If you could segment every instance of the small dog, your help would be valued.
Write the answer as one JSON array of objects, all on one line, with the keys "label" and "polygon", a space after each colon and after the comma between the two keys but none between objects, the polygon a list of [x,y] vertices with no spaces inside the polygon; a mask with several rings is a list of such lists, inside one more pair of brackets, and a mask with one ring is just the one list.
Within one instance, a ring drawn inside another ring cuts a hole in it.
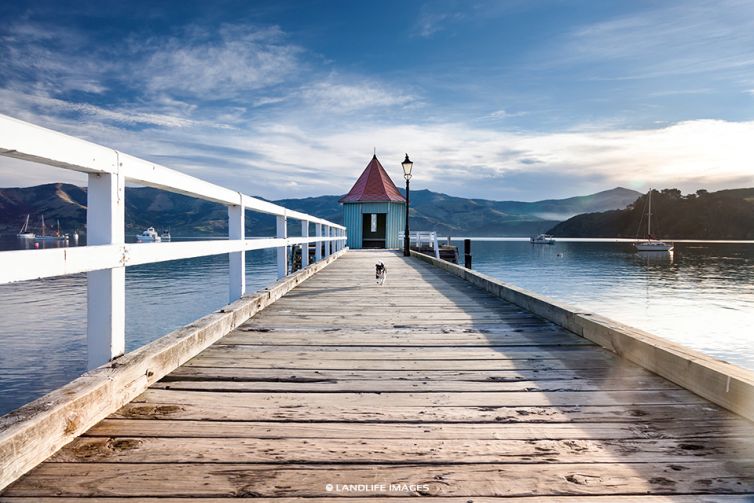
[{"label": "small dog", "polygon": [[382,262],[377,262],[375,271],[377,283],[382,286],[386,280],[387,274],[387,269]]}]

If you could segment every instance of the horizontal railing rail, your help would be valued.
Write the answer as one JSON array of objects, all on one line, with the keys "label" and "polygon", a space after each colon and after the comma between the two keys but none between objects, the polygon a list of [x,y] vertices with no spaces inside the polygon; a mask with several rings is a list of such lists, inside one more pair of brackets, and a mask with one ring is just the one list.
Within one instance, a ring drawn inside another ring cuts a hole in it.
[{"label": "horizontal railing rail", "polygon": [[[228,253],[230,257],[229,278],[229,300],[234,301],[246,294],[245,251],[276,247],[278,278],[288,275],[289,247],[315,243],[315,262],[345,248],[346,228],[333,222],[267,202],[124,153],[0,114],[0,155],[88,174],[86,246],[35,250],[0,251],[0,284],[87,272],[87,336],[89,368],[97,367],[125,352],[125,267],[156,262]],[[228,207],[229,236],[227,241],[192,241],[139,244],[125,243],[125,186],[127,182],[160,189],[222,204]],[[276,236],[269,238],[247,239],[245,235],[245,210],[276,216]],[[288,237],[288,219],[301,221],[301,237]],[[309,250],[302,250],[301,266],[309,266]],[[314,237],[309,233],[312,223],[315,230]]]},{"label": "horizontal railing rail", "polygon": [[[413,232],[409,232],[409,239],[410,243],[420,249],[425,244],[432,249],[436,259],[440,257],[439,251],[440,247],[437,236],[437,233],[433,231],[417,231]],[[404,241],[405,231],[400,231],[398,237],[400,242]]]}]

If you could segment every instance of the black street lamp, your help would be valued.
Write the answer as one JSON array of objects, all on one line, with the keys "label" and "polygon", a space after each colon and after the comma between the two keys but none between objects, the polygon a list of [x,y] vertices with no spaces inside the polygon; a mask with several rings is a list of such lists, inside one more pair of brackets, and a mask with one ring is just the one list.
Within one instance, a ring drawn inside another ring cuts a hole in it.
[{"label": "black street lamp", "polygon": [[405,221],[404,244],[404,256],[410,256],[410,240],[409,217],[409,187],[413,163],[409,158],[408,154],[405,154],[405,160],[401,163],[403,170],[406,183],[406,212]]}]

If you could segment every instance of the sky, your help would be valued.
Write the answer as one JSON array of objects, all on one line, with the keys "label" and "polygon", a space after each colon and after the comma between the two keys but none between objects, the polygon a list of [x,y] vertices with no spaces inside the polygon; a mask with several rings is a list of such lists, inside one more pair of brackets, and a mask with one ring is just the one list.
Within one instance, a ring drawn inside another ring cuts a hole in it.
[{"label": "sky", "polygon": [[[273,199],[346,193],[375,152],[399,187],[404,152],[415,162],[412,189],[426,188],[462,197],[533,200],[581,195],[620,186],[643,191],[651,187],[677,187],[685,192],[754,186],[754,1],[530,0],[273,1],[79,2],[14,1],[0,3],[0,113],[86,139],[249,194]],[[83,175],[0,157],[0,186],[25,186],[56,181],[87,182]]]}]

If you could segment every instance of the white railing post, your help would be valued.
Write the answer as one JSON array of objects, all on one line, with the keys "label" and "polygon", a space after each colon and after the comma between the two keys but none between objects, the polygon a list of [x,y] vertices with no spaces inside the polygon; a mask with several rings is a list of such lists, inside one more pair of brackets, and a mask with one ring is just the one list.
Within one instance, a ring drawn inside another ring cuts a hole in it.
[{"label": "white railing post", "polygon": [[[229,300],[232,302],[242,297],[245,293],[245,251],[242,251],[229,253]],[[229,237],[230,240],[239,240],[243,241],[245,238],[245,210],[242,204],[241,205],[228,207]]]},{"label": "white railing post", "polygon": [[[88,368],[93,369],[125,353],[125,267],[121,266],[110,269],[87,272],[87,342]],[[120,173],[88,174],[87,209],[87,245],[124,244],[124,180]]]},{"label": "white railing post", "polygon": [[[330,240],[326,240],[322,243],[324,243],[324,256],[325,258],[329,257],[330,253]],[[323,231],[323,237],[325,238],[329,238],[330,234],[330,226],[326,225],[325,224]]]},{"label": "white railing post", "polygon": [[[288,259],[288,248],[286,244],[277,248],[277,265],[278,279],[285,277],[287,275]],[[276,216],[276,237],[284,239],[287,238],[287,218],[284,216]]]},{"label": "white railing post", "polygon": [[433,245],[435,257],[436,259],[440,259],[440,248],[439,243],[437,237],[437,233],[433,231],[432,235],[433,241]]},{"label": "white railing post", "polygon": [[[302,244],[301,254],[302,252],[302,259],[301,263],[303,268],[308,267],[309,263],[309,242]],[[309,238],[309,228],[310,224],[309,221],[303,220],[301,221],[302,229],[302,237]]]},{"label": "white railing post", "polygon": [[320,238],[316,241],[315,260],[317,263],[322,259],[322,223],[315,223],[315,234],[317,238]]}]

